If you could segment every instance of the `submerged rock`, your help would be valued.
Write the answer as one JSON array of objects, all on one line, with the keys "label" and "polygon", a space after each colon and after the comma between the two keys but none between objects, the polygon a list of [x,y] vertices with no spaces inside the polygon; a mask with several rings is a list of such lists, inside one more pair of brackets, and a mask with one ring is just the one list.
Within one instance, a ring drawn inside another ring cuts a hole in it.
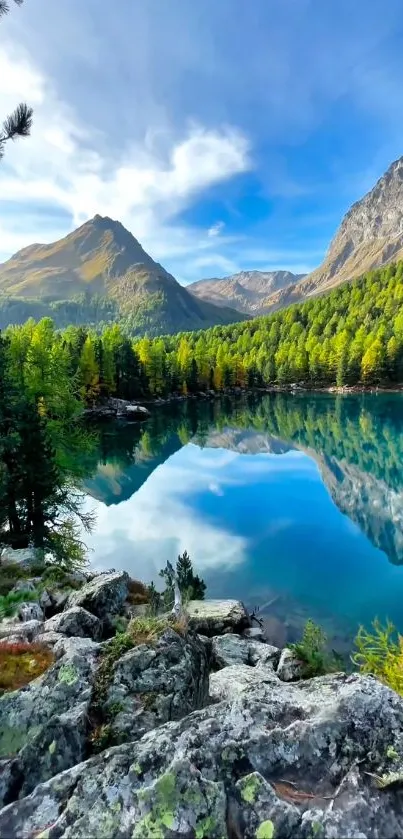
[{"label": "submerged rock", "polygon": [[211,637],[227,631],[232,632],[240,632],[251,625],[250,618],[245,607],[242,602],[234,600],[192,600],[186,606],[189,619],[189,626],[198,633]]},{"label": "submerged rock", "polygon": [[[371,677],[334,675],[286,685],[270,673],[270,679],[260,684],[257,679],[238,696],[196,712],[178,722],[171,722],[144,735],[139,741],[114,747],[36,787],[30,795],[0,810],[0,836],[31,837],[42,833],[49,839],[82,839],[89,836],[176,839],[221,839],[225,837],[296,839],[347,837],[403,839],[403,813],[399,785],[379,789],[374,778],[403,765],[403,700]],[[216,677],[241,668],[256,676],[260,670],[243,666],[222,669]]]}]

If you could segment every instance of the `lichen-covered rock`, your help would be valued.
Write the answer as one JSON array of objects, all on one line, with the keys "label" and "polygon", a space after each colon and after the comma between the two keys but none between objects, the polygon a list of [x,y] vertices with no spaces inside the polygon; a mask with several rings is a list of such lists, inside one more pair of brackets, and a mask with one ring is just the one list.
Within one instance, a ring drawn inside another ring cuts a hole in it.
[{"label": "lichen-covered rock", "polygon": [[[76,639],[64,638],[66,646],[60,659],[40,677],[31,682],[23,689],[4,693],[0,698],[0,758],[15,758],[14,775],[8,779],[13,788],[3,789],[3,796],[9,797],[30,792],[36,784],[82,760],[85,754],[88,713],[93,675],[97,660],[98,646],[88,639]],[[83,648],[66,643],[76,640],[85,644]],[[15,781],[15,767],[18,767],[19,787]],[[8,777],[6,772],[3,788]]]},{"label": "lichen-covered rock", "polygon": [[130,579],[128,573],[120,572],[107,573],[98,575],[90,581],[85,583],[78,591],[75,591],[70,594],[66,604],[65,609],[69,609],[73,607],[79,606],[96,616],[101,620],[106,623],[110,622],[111,617],[121,612],[124,602],[127,598],[129,590],[128,586]]},{"label": "lichen-covered rock", "polygon": [[70,637],[60,633],[60,637],[54,646],[53,649],[56,659],[67,655],[69,658],[82,657],[88,654],[91,660],[97,660],[101,645],[89,638],[85,637]]},{"label": "lichen-covered rock", "polygon": [[304,664],[291,649],[284,648],[281,653],[279,663],[276,671],[278,676],[282,681],[287,682],[295,681],[304,677]]},{"label": "lichen-covered rock", "polygon": [[209,662],[205,647],[198,637],[190,633],[184,637],[168,628],[153,645],[142,644],[128,651],[113,665],[104,697],[102,713],[108,722],[111,739],[115,742],[138,739],[147,731],[170,720],[177,720],[206,704],[208,697]]},{"label": "lichen-covered rock", "polygon": [[251,625],[250,618],[242,602],[234,600],[192,600],[187,605],[187,612],[189,620],[189,626],[196,632],[210,637],[218,635],[224,632],[240,632]]},{"label": "lichen-covered rock", "polygon": [[259,669],[246,665],[231,665],[211,674],[210,678],[209,691],[210,699],[215,702],[234,699],[251,687],[279,681],[272,667]]},{"label": "lichen-covered rock", "polygon": [[[26,838],[43,833],[47,839],[81,839],[88,836],[175,839],[221,839],[225,837],[245,837],[249,839],[332,839],[343,836],[359,839],[403,839],[403,811],[399,784],[380,790],[374,777],[403,766],[403,700],[373,678],[338,674],[286,685],[276,678],[260,685],[257,681],[236,698],[198,711],[178,722],[171,722],[144,735],[140,741],[117,746],[41,784],[28,796],[0,810],[0,835]],[[255,677],[260,670],[245,667]]]},{"label": "lichen-covered rock", "polygon": [[90,637],[94,640],[100,639],[102,632],[102,625],[100,621],[96,616],[79,606],[75,606],[61,613],[56,615],[45,622],[44,629],[45,632],[55,632],[70,636]]},{"label": "lichen-covered rock", "polygon": [[235,634],[228,634],[220,636],[216,636],[211,639],[212,647],[213,664],[217,667],[221,668],[235,664],[246,664],[252,666],[259,664],[265,665],[273,667],[278,663],[280,656],[280,652],[277,648],[259,641],[250,640]]},{"label": "lichen-covered rock", "polygon": [[242,839],[270,839],[270,837],[293,837],[300,820],[300,812],[298,807],[279,797],[270,783],[258,772],[254,772],[241,778],[235,785],[236,795],[231,800],[231,821],[242,829]]}]

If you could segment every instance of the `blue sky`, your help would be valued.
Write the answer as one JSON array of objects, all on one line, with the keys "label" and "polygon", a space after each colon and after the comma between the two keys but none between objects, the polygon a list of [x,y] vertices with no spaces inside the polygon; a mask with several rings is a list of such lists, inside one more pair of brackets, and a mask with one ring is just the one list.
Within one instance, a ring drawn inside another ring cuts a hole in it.
[{"label": "blue sky", "polygon": [[119,0],[118,5],[99,0],[28,0],[0,23],[0,77],[0,113],[5,115],[23,98],[36,108],[32,137],[11,146],[0,168],[0,259],[4,259],[26,244],[56,240],[97,212],[121,220],[151,254],[184,283],[204,277],[220,276],[240,270],[286,268],[300,273],[318,265],[345,211],[372,186],[392,161],[403,154],[403,111],[401,104],[403,81],[403,9],[401,0],[249,0]]}]

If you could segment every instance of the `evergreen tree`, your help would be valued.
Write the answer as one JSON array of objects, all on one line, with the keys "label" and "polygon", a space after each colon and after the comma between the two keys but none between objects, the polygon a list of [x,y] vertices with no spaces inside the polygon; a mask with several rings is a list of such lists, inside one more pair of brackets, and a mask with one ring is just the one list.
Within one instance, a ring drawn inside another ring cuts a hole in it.
[{"label": "evergreen tree", "polygon": [[[3,122],[2,128],[0,131],[0,161],[4,155],[5,145],[9,140],[13,141],[19,137],[24,137],[29,136],[32,125],[33,110],[25,103],[20,103],[11,114],[7,116]],[[9,6],[6,0],[0,0],[0,18],[9,12]],[[24,0],[13,0],[17,5],[21,5]]]}]

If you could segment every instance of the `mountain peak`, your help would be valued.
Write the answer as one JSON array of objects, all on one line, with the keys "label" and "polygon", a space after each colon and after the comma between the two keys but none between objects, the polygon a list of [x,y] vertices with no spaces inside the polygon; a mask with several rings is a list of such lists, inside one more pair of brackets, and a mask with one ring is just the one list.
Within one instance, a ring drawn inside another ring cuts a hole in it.
[{"label": "mountain peak", "polygon": [[70,308],[66,302],[83,295],[91,303],[80,304],[77,310],[73,306],[75,322],[103,322],[109,318],[113,321],[128,318],[129,328],[140,335],[146,332],[153,334],[190,330],[243,319],[241,315],[227,308],[224,310],[198,301],[159,264],[153,260],[131,233],[118,221],[97,214],[77,229],[52,244],[31,246],[19,252],[0,267],[0,293],[24,300],[24,321],[28,316],[29,307],[38,306],[42,317],[47,305],[53,306],[54,301],[63,301],[63,306],[57,309],[51,308],[52,316],[57,317],[57,313],[64,311],[64,318],[69,316]]}]

